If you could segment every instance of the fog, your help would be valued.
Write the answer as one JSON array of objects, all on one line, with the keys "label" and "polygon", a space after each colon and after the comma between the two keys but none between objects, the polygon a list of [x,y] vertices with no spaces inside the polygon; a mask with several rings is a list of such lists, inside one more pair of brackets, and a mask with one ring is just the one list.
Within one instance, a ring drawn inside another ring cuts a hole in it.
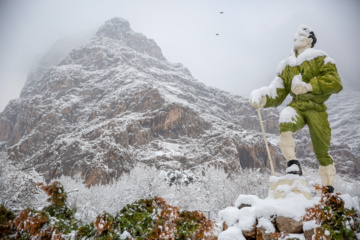
[{"label": "fog", "polygon": [[239,0],[113,0],[100,1],[94,0],[38,0],[34,1],[18,0],[0,0],[0,113],[10,100],[18,98],[28,74],[35,66],[40,57],[60,39],[66,38],[85,39],[95,32],[105,21],[115,17],[120,17],[129,21],[132,29],[154,39],[161,48],[166,59],[172,62],[179,62],[189,69],[196,79],[208,85],[236,94],[248,97],[253,89],[268,85],[274,77],[277,64],[288,56],[293,43],[293,36],[298,26],[304,24],[313,28],[318,40],[315,48],[325,51],[335,60],[345,89],[360,90],[359,78],[360,74],[360,26],[360,0],[323,0],[313,1],[309,0],[297,1],[287,0],[281,1],[255,0],[251,1]]}]

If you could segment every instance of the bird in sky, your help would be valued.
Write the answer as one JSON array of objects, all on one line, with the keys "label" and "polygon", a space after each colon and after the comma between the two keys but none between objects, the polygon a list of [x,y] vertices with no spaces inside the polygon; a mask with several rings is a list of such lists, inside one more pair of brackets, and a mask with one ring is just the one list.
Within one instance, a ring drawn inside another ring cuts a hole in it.
[{"label": "bird in sky", "polygon": [[223,14],[223,12],[220,12],[220,14]]}]

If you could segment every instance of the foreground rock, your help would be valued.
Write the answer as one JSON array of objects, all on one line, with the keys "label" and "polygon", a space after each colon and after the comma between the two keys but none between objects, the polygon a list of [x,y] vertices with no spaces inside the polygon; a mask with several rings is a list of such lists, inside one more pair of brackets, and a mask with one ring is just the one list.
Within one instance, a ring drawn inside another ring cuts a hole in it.
[{"label": "foreground rock", "polygon": [[[327,234],[314,219],[320,216],[327,216],[325,210],[324,206],[330,207],[332,212],[336,211],[338,215],[347,215],[351,212],[353,218],[357,214],[353,212],[360,211],[358,199],[347,194],[343,195],[338,194],[328,195],[322,195],[322,197],[315,197],[310,200],[303,195],[290,192],[284,198],[274,199],[274,194],[270,192],[270,196],[265,199],[260,199],[256,196],[252,195],[240,195],[237,200],[234,207],[229,207],[219,212],[220,227],[224,223],[228,228],[223,230],[218,237],[219,240],[241,239],[273,240],[286,238],[311,239],[316,230],[321,234]],[[337,234],[338,229],[344,228],[346,233],[342,232],[343,236],[354,236],[356,230],[351,230],[349,223],[345,222],[339,225],[339,220],[335,219],[336,224],[325,223],[334,228],[328,230],[329,234]],[[321,215],[318,211],[325,211]],[[318,219],[320,222],[325,220]],[[330,221],[333,218],[329,217]],[[241,206],[248,205],[244,207]]]}]

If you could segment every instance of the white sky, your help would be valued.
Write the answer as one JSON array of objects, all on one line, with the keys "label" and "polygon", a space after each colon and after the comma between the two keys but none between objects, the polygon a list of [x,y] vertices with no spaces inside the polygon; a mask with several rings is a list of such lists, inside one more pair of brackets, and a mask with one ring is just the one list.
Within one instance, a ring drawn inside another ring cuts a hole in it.
[{"label": "white sky", "polygon": [[165,57],[172,62],[179,62],[189,69],[194,77],[205,84],[236,94],[248,97],[253,89],[268,85],[274,77],[277,63],[288,56],[293,43],[293,37],[298,26],[304,24],[313,28],[318,39],[315,48],[325,51],[336,61],[345,89],[360,90],[360,26],[360,0],[295,0],[132,0],[18,0],[0,0],[0,112],[11,99],[18,98],[28,73],[38,58],[42,55],[59,39],[70,36],[79,37],[95,31],[106,21],[114,17],[120,17],[129,21],[132,29],[154,39],[162,50]]}]

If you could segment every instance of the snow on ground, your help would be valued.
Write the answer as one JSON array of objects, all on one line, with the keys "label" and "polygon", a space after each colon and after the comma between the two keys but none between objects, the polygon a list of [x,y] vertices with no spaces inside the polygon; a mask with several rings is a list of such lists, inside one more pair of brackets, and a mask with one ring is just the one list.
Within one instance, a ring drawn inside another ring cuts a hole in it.
[{"label": "snow on ground", "polygon": [[[224,221],[229,228],[219,234],[218,239],[220,240],[235,239],[243,239],[242,230],[246,231],[251,230],[258,219],[257,227],[263,227],[268,234],[276,231],[270,220],[273,216],[281,216],[293,219],[296,221],[300,221],[305,214],[307,209],[319,203],[320,197],[315,196],[311,199],[308,199],[301,194],[296,194],[292,192],[287,192],[284,198],[275,199],[272,191],[269,191],[269,196],[263,199],[261,199],[254,195],[246,195],[240,194],[236,201],[234,207],[228,207],[218,212],[218,220],[222,223]],[[339,196],[344,200],[346,208],[353,209],[359,212],[360,211],[358,195],[354,197],[349,194],[343,194]],[[307,222],[304,227],[306,229],[310,229],[317,225],[313,222]],[[305,239],[304,234],[291,234],[292,237],[296,237],[300,239]],[[269,182],[276,181],[279,177],[271,177]],[[296,176],[299,178],[304,178],[302,177]]]}]

